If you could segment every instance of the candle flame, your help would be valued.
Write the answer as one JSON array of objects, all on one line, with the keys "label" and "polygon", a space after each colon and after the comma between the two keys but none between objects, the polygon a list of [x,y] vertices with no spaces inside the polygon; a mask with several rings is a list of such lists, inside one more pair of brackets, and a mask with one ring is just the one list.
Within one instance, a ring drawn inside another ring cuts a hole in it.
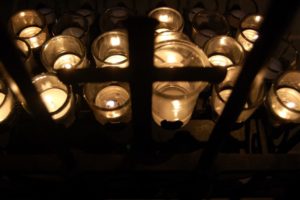
[{"label": "candle flame", "polygon": [[285,105],[287,105],[287,107],[291,108],[295,108],[296,104],[293,102],[289,102]]},{"label": "candle flame", "polygon": [[121,42],[119,37],[111,37],[110,41],[112,46],[119,46]]},{"label": "candle flame", "polygon": [[109,108],[115,108],[117,106],[117,102],[113,100],[108,100],[106,103],[106,107]]},{"label": "candle flame", "polygon": [[164,22],[168,22],[169,20],[169,16],[165,14],[164,15],[160,15],[159,17],[159,21]]},{"label": "candle flame", "polygon": [[71,69],[72,67],[73,66],[69,63],[68,63],[64,65],[64,68],[67,69]]}]

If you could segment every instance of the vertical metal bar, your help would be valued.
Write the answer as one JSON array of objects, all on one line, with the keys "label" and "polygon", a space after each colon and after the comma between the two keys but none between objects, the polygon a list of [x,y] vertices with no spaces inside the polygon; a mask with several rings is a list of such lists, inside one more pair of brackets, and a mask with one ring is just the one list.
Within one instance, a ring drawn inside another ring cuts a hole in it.
[{"label": "vertical metal bar", "polygon": [[[252,82],[259,71],[275,46],[277,44],[288,25],[292,20],[295,13],[296,13],[299,3],[297,0],[286,2],[281,0],[279,1],[272,1],[269,8],[268,13],[261,28],[260,37],[257,41],[252,51],[247,58],[244,66],[236,83],[233,91],[225,107],[223,112],[214,128],[212,132],[206,148],[205,148],[199,161],[199,165],[197,171],[201,176],[210,179],[211,172],[214,161],[216,158],[225,141],[226,137],[229,133],[245,103]],[[282,13],[279,17],[278,13]]]},{"label": "vertical metal bar", "polygon": [[134,133],[135,145],[143,148],[138,148],[142,151],[147,151],[147,145],[151,140],[151,124],[152,120],[151,113],[152,85],[152,70],[153,66],[154,44],[154,29],[156,24],[156,20],[143,17],[128,19],[129,50],[129,59],[131,74],[131,79],[130,83],[132,108],[132,119],[133,129]]}]

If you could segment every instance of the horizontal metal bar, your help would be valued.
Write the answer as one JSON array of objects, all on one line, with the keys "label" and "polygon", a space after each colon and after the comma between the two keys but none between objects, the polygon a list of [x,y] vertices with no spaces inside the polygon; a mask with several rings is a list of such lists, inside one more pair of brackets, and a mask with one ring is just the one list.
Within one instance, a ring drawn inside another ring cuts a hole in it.
[{"label": "horizontal metal bar", "polygon": [[[226,75],[226,69],[219,67],[213,67],[215,68],[207,67],[187,67],[183,68],[152,68],[153,77],[153,81],[205,81],[213,83],[217,83],[222,81]],[[89,68],[73,70],[58,70],[57,72],[58,76],[63,82],[70,83],[99,82],[114,81],[131,81],[131,72],[130,68],[121,68],[107,67],[105,68]]]},{"label": "horizontal metal bar", "polygon": [[157,81],[206,81],[212,83],[216,83],[220,82],[225,78],[227,71],[225,68],[219,67],[212,67],[214,68],[208,67],[185,67],[183,68],[154,68],[153,70],[154,76],[154,80]]},{"label": "horizontal metal bar", "polygon": [[[136,171],[162,172],[171,171],[180,171],[193,172],[197,165],[197,161],[195,158],[201,154],[201,151],[196,151],[192,153],[185,153],[177,154],[162,162],[155,165],[140,163],[133,160],[134,158],[127,154],[96,154],[80,153],[74,154],[74,158],[77,165],[76,172],[93,172],[97,173],[106,172],[124,172],[133,170]],[[291,177],[300,172],[300,154],[271,154],[265,155],[253,154],[251,155],[247,154],[243,155],[239,154],[219,154],[213,167],[215,173],[219,174],[228,173],[266,173],[270,174],[283,173]],[[57,155],[51,154],[27,155],[29,154],[11,154],[9,155],[0,155],[0,172],[10,173],[11,172],[19,172],[31,174],[40,173],[60,173],[65,169],[62,161]]]}]

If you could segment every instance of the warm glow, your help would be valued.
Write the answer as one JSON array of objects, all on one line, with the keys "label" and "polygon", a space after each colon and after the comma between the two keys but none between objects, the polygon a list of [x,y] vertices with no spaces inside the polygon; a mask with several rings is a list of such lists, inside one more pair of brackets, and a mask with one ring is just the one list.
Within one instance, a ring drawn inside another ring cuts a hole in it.
[{"label": "warm glow", "polygon": [[250,51],[253,47],[253,43],[259,38],[259,36],[258,32],[252,29],[247,29],[243,31],[241,35],[240,33],[237,39],[238,41],[243,47],[246,51]]},{"label": "warm glow", "polygon": [[71,69],[78,65],[79,64],[81,59],[80,58],[79,56],[72,54],[66,54],[64,55],[63,55],[57,58],[57,60],[55,61],[53,66],[54,70],[63,69]]},{"label": "warm glow", "polygon": [[25,39],[28,44],[29,44],[31,48],[35,48],[41,46],[46,40],[47,36],[45,32],[42,32],[42,29],[40,27],[34,26],[24,28],[19,34],[19,37]]},{"label": "warm glow", "polygon": [[10,114],[13,108],[13,101],[12,94],[10,93],[6,94],[8,95],[7,97],[4,93],[0,92],[0,122],[4,121]]},{"label": "warm glow", "polygon": [[255,19],[256,22],[260,22],[262,19],[262,17],[260,16],[256,16]]},{"label": "warm glow", "polygon": [[233,63],[228,57],[221,55],[214,55],[210,57],[209,58],[210,63],[214,66],[218,66],[225,67],[232,65]]},{"label": "warm glow", "polygon": [[285,104],[287,105],[287,107],[291,108],[295,108],[296,104],[293,102],[289,102]]},{"label": "warm glow", "polygon": [[173,108],[172,111],[174,115],[174,116],[176,119],[177,120],[178,120],[178,116],[180,111],[181,111],[182,107],[181,109],[181,104],[179,100],[173,100],[172,103]]},{"label": "warm glow", "polygon": [[300,94],[296,89],[287,87],[283,87],[276,90],[277,97],[272,95],[270,98],[271,102],[271,107],[274,113],[279,117],[286,120],[296,121],[299,120],[300,104]]},{"label": "warm glow", "polygon": [[226,37],[223,37],[219,40],[221,45],[225,46],[226,44]]},{"label": "warm glow", "polygon": [[124,115],[128,112],[128,110],[123,108],[122,106],[129,100],[129,95],[127,91],[123,88],[119,86],[115,85],[111,85],[104,88],[100,90],[97,94],[95,98],[95,106],[102,109],[110,109],[108,110],[104,110],[100,113],[98,114],[108,119],[116,119]]},{"label": "warm glow", "polygon": [[164,14],[163,14],[159,16],[159,21],[161,22],[165,22],[165,23],[170,21],[169,16],[170,15]]},{"label": "warm glow", "polygon": [[119,46],[121,43],[120,39],[117,35],[116,37],[111,37],[110,41],[112,46]]},{"label": "warm glow", "polygon": [[120,63],[128,59],[126,58],[128,57],[121,55],[112,55],[105,59],[105,62],[113,64]]},{"label": "warm glow", "polygon": [[106,103],[106,107],[110,109],[113,108],[117,107],[118,103],[114,100],[108,100]]},{"label": "warm glow", "polygon": [[43,100],[47,108],[50,113],[54,112],[61,108],[65,102],[67,98],[67,93],[64,91],[60,89],[54,88],[50,89],[49,89],[41,93],[42,100]]},{"label": "warm glow", "polygon": [[246,29],[248,30],[244,30],[243,33],[244,35],[249,41],[254,42],[257,40],[259,36],[257,31],[250,29]]},{"label": "warm glow", "polygon": [[5,98],[5,94],[0,92],[0,104],[1,106]]},{"label": "warm glow", "polygon": [[129,62],[128,61],[126,56],[122,55],[113,55],[108,57],[104,60],[105,64],[101,67],[107,67],[112,65],[120,68],[124,68],[128,67]]},{"label": "warm glow", "polygon": [[169,29],[165,28],[159,28],[155,30],[158,34],[159,33],[170,31]]},{"label": "warm glow", "polygon": [[38,34],[41,30],[42,29],[36,26],[32,26],[30,27],[25,28],[19,33],[19,37],[24,38],[29,38],[33,37]]},{"label": "warm glow", "polygon": [[[64,105],[68,99],[68,95],[67,92],[61,89],[55,88],[51,88],[46,90],[40,94],[43,101],[47,109],[50,113],[57,112],[59,113],[52,114],[52,118],[56,120],[57,120],[64,117],[68,114],[70,110],[72,105],[72,101],[69,101],[64,107]],[[57,111],[60,110],[59,112]]]},{"label": "warm glow", "polygon": [[155,52],[155,55],[157,59],[155,62],[155,64],[159,67],[182,67],[184,66],[183,61],[184,63],[184,59],[183,56],[179,53],[178,52],[164,49]]}]

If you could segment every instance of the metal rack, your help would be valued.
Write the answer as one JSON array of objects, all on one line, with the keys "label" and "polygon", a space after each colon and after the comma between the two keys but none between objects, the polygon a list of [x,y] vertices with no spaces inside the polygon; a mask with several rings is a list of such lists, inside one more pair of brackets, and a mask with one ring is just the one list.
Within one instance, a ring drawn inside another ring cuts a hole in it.
[{"label": "metal rack", "polygon": [[[266,135],[259,122],[256,128],[260,136],[261,153],[257,154],[220,153],[226,141],[245,102],[252,81],[261,68],[265,60],[276,45],[288,24],[297,10],[299,3],[295,0],[287,4],[282,1],[275,1],[270,5],[269,12],[261,29],[261,35],[253,50],[249,55],[230,98],[222,114],[213,129],[207,142],[203,143],[191,139],[190,135],[177,132],[178,136],[171,141],[158,143],[153,140],[152,135],[158,129],[153,126],[151,116],[151,93],[153,81],[197,81],[221,82],[226,74],[226,70],[219,68],[205,68],[201,69],[192,67],[181,69],[158,69],[153,67],[153,41],[155,21],[145,18],[133,18],[128,21],[128,27],[130,50],[130,67],[126,69],[93,69],[83,69],[70,72],[61,70],[58,75],[62,81],[72,84],[88,82],[103,82],[108,80],[125,81],[130,82],[132,103],[132,123],[124,129],[114,131],[93,123],[93,119],[86,116],[77,120],[75,125],[67,129],[60,127],[53,123],[24,69],[17,53],[5,30],[5,26],[1,25],[0,34],[4,48],[0,48],[0,58],[5,65],[7,74],[15,81],[23,95],[34,117],[40,124],[30,122],[14,132],[20,134],[21,128],[32,129],[33,133],[21,133],[26,138],[31,138],[31,141],[13,144],[13,149],[6,154],[0,155],[0,172],[5,175],[14,176],[18,174],[28,178],[32,176],[29,183],[35,186],[41,181],[45,186],[58,183],[62,184],[62,194],[68,196],[84,195],[85,191],[89,191],[102,197],[153,197],[194,198],[223,197],[238,198],[247,196],[258,197],[287,197],[293,194],[300,176],[300,156],[292,154],[271,154],[268,147]],[[92,143],[94,139],[102,139],[97,135],[97,131],[111,133],[110,138],[113,134],[128,133],[133,135],[129,141],[117,143]],[[90,145],[95,146],[86,151],[82,151],[77,148],[72,148],[74,144],[85,146],[84,134],[74,135],[75,130],[86,124],[87,134],[91,133],[91,140],[86,139]],[[187,148],[178,149],[180,142],[191,145]],[[36,144],[32,150],[25,145],[29,144]],[[42,182],[41,174],[46,177],[47,183]],[[75,188],[82,188],[78,193],[70,190]],[[21,153],[23,146],[29,151]],[[287,146],[281,151],[286,153]],[[284,190],[276,191],[276,187]]]}]

